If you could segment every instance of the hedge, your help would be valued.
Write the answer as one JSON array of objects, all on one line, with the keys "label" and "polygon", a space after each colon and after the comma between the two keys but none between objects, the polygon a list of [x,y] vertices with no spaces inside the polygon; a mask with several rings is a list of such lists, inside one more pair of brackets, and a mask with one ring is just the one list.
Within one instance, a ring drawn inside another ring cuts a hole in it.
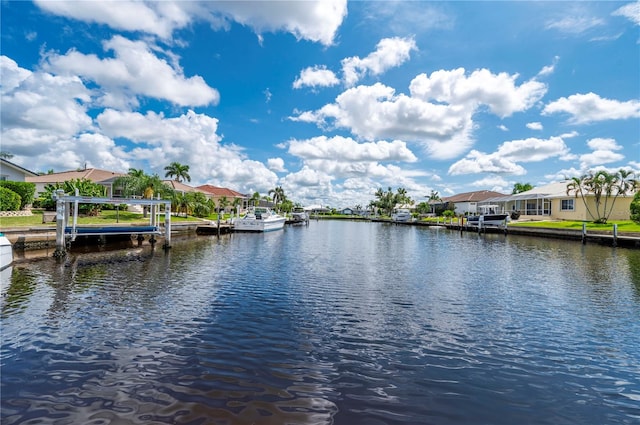
[{"label": "hedge", "polygon": [[21,198],[21,202],[19,206],[18,210],[24,209],[25,206],[33,203],[34,199],[35,191],[35,184],[30,182],[8,181],[0,181],[0,186],[8,189],[18,194]]},{"label": "hedge", "polygon": [[630,207],[631,219],[632,220],[637,223],[640,223],[640,191],[638,191],[635,195],[632,202],[631,203]]},{"label": "hedge", "polygon": [[13,191],[7,188],[0,186],[0,211],[16,211],[20,210],[21,199],[20,195]]}]

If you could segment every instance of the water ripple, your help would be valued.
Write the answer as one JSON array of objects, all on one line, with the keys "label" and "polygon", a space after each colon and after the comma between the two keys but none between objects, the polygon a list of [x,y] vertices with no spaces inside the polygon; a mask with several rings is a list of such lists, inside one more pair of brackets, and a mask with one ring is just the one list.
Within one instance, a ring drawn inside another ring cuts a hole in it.
[{"label": "water ripple", "polygon": [[262,235],[239,234],[224,238],[199,238],[177,242],[169,253],[142,248],[122,252],[78,253],[61,263],[46,261],[16,267],[2,300],[2,344],[1,349],[2,423],[109,424],[514,424],[632,424],[640,420],[640,345],[636,337],[640,332],[640,300],[629,263],[635,255],[594,246],[494,235],[456,234],[433,229],[363,223],[313,222],[311,226]]}]

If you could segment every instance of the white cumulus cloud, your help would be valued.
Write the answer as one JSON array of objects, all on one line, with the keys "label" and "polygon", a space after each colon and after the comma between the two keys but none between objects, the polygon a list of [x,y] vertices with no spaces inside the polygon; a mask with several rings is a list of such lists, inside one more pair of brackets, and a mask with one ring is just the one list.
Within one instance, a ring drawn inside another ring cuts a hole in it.
[{"label": "white cumulus cloud", "polygon": [[546,84],[533,80],[527,81],[518,86],[516,82],[518,74],[510,75],[504,72],[495,74],[486,69],[475,70],[467,76],[463,67],[451,71],[443,70],[435,71],[429,76],[421,74],[413,79],[410,86],[411,97],[422,99],[426,101],[431,100],[457,105],[468,105],[473,108],[482,104],[487,106],[493,113],[502,118],[510,116],[514,113],[523,111],[528,109],[544,96],[547,90]]},{"label": "white cumulus cloud", "polygon": [[253,2],[231,1],[222,2],[214,1],[198,2],[176,1],[139,1],[125,0],[92,2],[88,1],[57,1],[35,0],[40,8],[54,14],[82,21],[103,24],[118,30],[148,33],[164,39],[170,39],[175,30],[184,28],[198,21],[208,22],[215,28],[228,28],[230,20],[252,28],[257,33],[283,31],[291,33],[298,38],[331,45],[336,33],[347,13],[347,0],[322,0],[298,2]]},{"label": "white cumulus cloud", "polygon": [[524,162],[538,162],[557,157],[563,160],[575,159],[561,137],[552,137],[548,139],[527,138],[529,139],[508,141],[501,144],[495,152],[489,154],[473,150],[464,158],[451,165],[449,169],[449,174],[454,175],[481,173],[485,172],[514,174],[518,175],[525,174],[525,169],[517,163]]},{"label": "white cumulus cloud", "polygon": [[72,49],[63,55],[51,52],[46,56],[43,69],[57,74],[75,75],[98,84],[105,95],[101,101],[105,106],[126,107],[122,104],[112,104],[114,99],[132,98],[127,102],[137,107],[136,96],[145,96],[169,101],[179,106],[202,106],[216,103],[220,100],[218,91],[208,86],[201,76],[186,77],[180,68],[157,56],[150,45],[142,41],[132,41],[120,36],[115,36],[103,44],[105,51],[113,51],[116,57],[102,59],[93,54],[84,54]]},{"label": "white cumulus cloud", "polygon": [[309,67],[301,71],[299,77],[293,82],[293,88],[298,89],[306,86],[315,88],[316,87],[327,87],[339,84],[339,80],[333,72],[329,70],[324,66],[317,66],[313,67]]},{"label": "white cumulus cloud", "polygon": [[322,159],[337,160],[345,162],[384,161],[392,161],[415,162],[418,158],[409,150],[404,142],[397,140],[391,142],[383,141],[359,143],[352,139],[339,136],[328,138],[324,135],[306,140],[293,140],[289,142],[289,153],[295,156],[303,158],[308,160],[313,159]]},{"label": "white cumulus cloud", "polygon": [[407,38],[394,37],[380,40],[376,47],[376,50],[363,59],[356,56],[342,59],[342,67],[346,86],[352,86],[366,74],[379,75],[391,68],[399,66],[410,58],[410,52],[417,49],[415,41],[411,38]]},{"label": "white cumulus cloud", "polygon": [[513,161],[499,156],[495,154],[488,154],[480,152],[476,150],[472,150],[466,157],[458,161],[450,166],[448,172],[451,175],[456,175],[482,173],[486,172],[493,173],[503,173],[517,175],[523,175],[527,173],[524,168]]},{"label": "white cumulus cloud", "polygon": [[570,122],[576,124],[582,124],[600,121],[634,118],[640,117],[640,101],[636,100],[625,101],[621,101],[602,98],[598,95],[591,92],[586,94],[577,94],[567,97],[563,97],[546,105],[541,113],[544,115],[550,115],[556,113],[566,113],[571,115]]},{"label": "white cumulus cloud", "polygon": [[580,155],[580,159],[581,169],[586,170],[594,166],[615,162],[624,159],[624,155],[614,152],[623,149],[614,139],[606,138],[594,138],[587,141],[587,146],[592,149],[592,152],[586,154]]},{"label": "white cumulus cloud", "polygon": [[284,166],[284,160],[281,158],[269,158],[267,161],[267,165],[270,170],[276,172],[283,172],[287,171]]},{"label": "white cumulus cloud", "polygon": [[330,103],[315,111],[299,111],[296,116],[289,118],[295,121],[311,122],[322,128],[347,128],[355,135],[366,140],[395,139],[422,144],[433,159],[448,159],[457,157],[467,151],[473,144],[474,115],[483,104],[491,111],[502,118],[531,107],[545,94],[547,89],[545,84],[532,80],[518,86],[515,82],[518,75],[494,74],[487,70],[478,70],[467,76],[463,68],[451,71],[437,71],[428,76],[420,74],[410,83],[410,96],[396,93],[394,88],[378,83],[368,86],[362,85],[350,88],[337,96],[334,103]]}]

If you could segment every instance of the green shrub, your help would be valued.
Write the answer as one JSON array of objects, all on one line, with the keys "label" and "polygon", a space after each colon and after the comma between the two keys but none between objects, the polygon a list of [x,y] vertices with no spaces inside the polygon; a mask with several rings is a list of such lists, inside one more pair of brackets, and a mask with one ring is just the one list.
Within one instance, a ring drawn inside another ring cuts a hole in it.
[{"label": "green shrub", "polygon": [[636,223],[640,224],[640,191],[638,191],[634,196],[630,206],[631,220],[632,220]]},{"label": "green shrub", "polygon": [[35,184],[30,182],[8,181],[0,181],[0,186],[8,189],[16,193],[21,197],[21,201],[19,209],[24,209],[26,205],[32,204],[34,200],[35,190]]},{"label": "green shrub", "polygon": [[5,187],[0,186],[0,211],[16,211],[20,210],[21,200],[20,195],[13,191]]}]

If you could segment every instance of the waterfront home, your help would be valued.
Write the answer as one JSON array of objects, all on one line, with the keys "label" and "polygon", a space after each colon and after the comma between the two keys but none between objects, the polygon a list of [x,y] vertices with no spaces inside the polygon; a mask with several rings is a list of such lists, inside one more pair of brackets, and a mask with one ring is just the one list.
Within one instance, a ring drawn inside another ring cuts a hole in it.
[{"label": "waterfront home", "polygon": [[27,177],[34,177],[38,174],[11,162],[3,158],[0,158],[0,181],[12,181],[25,182]]},{"label": "waterfront home", "polygon": [[441,203],[444,204],[452,203],[455,207],[454,211],[457,215],[466,214],[477,214],[479,210],[477,204],[486,202],[489,199],[505,196],[504,194],[498,192],[487,190],[482,190],[480,191],[467,192],[441,198]]},{"label": "waterfront home", "polygon": [[113,182],[119,177],[127,175],[125,173],[121,173],[95,168],[85,168],[83,169],[60,172],[26,177],[25,181],[35,183],[36,187],[36,194],[45,193],[45,185],[50,184],[62,183],[76,179],[86,179],[106,187],[107,191],[106,196],[111,197],[115,195],[113,186]]},{"label": "waterfront home", "polygon": [[[595,214],[596,208],[594,195],[586,195],[587,206],[580,196],[576,197],[573,193],[567,194],[568,181],[562,181],[540,186],[524,192],[487,199],[483,203],[499,204],[506,212],[518,211],[521,218],[536,220],[565,220],[592,221],[598,218],[590,216],[588,210]],[[617,196],[609,220],[630,220],[630,205],[635,192],[624,196]],[[607,211],[613,201],[613,196],[607,199],[604,195],[600,204],[607,202]]]},{"label": "waterfront home", "polygon": [[247,207],[249,196],[246,195],[231,189],[220,187],[215,186],[208,184],[196,186],[196,190],[203,192],[209,198],[213,200],[216,204],[216,206],[220,206],[220,201],[223,197],[227,199],[228,205],[226,210],[232,209],[233,205],[236,200],[240,200],[243,209]]}]

